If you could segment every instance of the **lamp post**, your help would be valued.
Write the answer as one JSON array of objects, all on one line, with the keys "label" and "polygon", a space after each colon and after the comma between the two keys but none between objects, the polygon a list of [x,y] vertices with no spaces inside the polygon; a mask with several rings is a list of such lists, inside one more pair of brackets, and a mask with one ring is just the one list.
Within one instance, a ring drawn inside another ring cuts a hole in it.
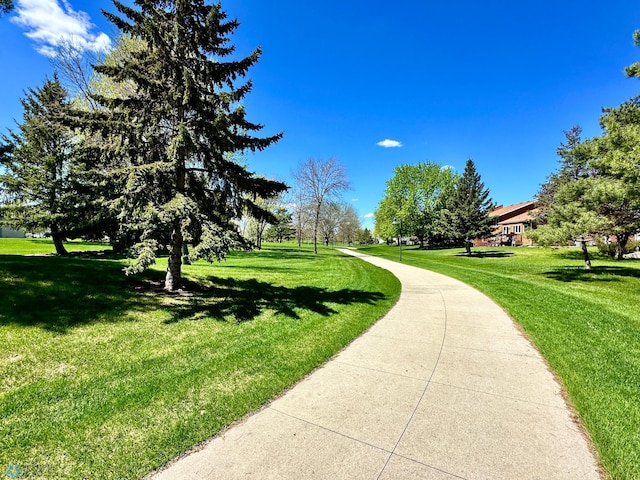
[{"label": "lamp post", "polygon": [[402,262],[402,239],[401,241],[402,235],[402,220],[403,219],[399,218],[393,220],[392,224],[400,226],[399,227],[398,239],[399,249],[399,261]]}]

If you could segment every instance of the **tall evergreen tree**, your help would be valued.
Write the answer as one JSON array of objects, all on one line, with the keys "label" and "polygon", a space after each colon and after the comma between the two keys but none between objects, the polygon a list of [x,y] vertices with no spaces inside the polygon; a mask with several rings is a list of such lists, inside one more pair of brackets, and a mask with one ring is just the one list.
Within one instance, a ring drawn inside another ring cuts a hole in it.
[{"label": "tall evergreen tree", "polygon": [[468,158],[463,174],[457,182],[454,192],[449,198],[447,206],[443,211],[442,220],[442,228],[453,241],[463,243],[469,256],[474,239],[485,238],[491,234],[494,228],[494,221],[488,214],[494,206],[489,196],[489,190],[485,188],[480,176],[477,172],[473,161]]},{"label": "tall evergreen tree", "polygon": [[140,40],[144,48],[136,49],[116,63],[99,65],[95,70],[116,82],[134,83],[136,91],[125,96],[95,98],[104,108],[92,114],[88,125],[105,136],[110,147],[101,153],[112,182],[115,178],[123,187],[109,205],[118,213],[122,228],[140,240],[132,250],[135,258],[127,270],[128,274],[140,271],[155,261],[155,251],[162,245],[170,251],[164,289],[174,290],[180,287],[183,242],[192,243],[191,258],[222,259],[230,248],[246,246],[233,221],[247,211],[255,218],[272,216],[252,200],[256,196],[267,198],[287,189],[285,184],[255,176],[236,160],[241,152],[261,150],[279,140],[282,134],[262,138],[251,135],[263,126],[248,121],[241,102],[251,89],[251,82],[235,85],[258,60],[261,53],[259,48],[243,59],[229,59],[235,51],[228,38],[240,24],[235,20],[228,20],[220,4],[206,5],[204,0],[135,0],[132,8],[114,0],[114,4],[122,17],[107,12],[105,16],[125,34]]},{"label": "tall evergreen tree", "polygon": [[23,120],[17,132],[13,131],[2,137],[3,146],[0,153],[0,164],[5,168],[0,178],[4,196],[0,211],[3,222],[13,227],[33,232],[46,232],[51,234],[57,254],[67,254],[62,241],[74,230],[72,219],[76,213],[76,205],[73,199],[72,177],[73,173],[72,163],[75,147],[74,135],[61,122],[71,109],[67,99],[67,93],[55,75],[52,80],[47,79],[39,89],[30,89],[21,103],[24,109]]},{"label": "tall evergreen tree", "polygon": [[587,238],[602,229],[603,221],[591,208],[588,201],[595,172],[590,165],[593,154],[591,148],[581,140],[581,127],[575,126],[564,132],[566,141],[560,144],[557,150],[560,165],[559,169],[548,177],[536,196],[536,203],[538,210],[535,220],[539,227],[528,232],[528,236],[538,243],[545,245],[563,243],[571,240],[580,242],[586,269],[591,269],[591,261],[587,246]]},{"label": "tall evergreen tree", "polygon": [[586,268],[592,267],[587,247],[587,239],[602,235],[614,236],[616,240],[616,259],[622,259],[628,239],[640,229],[640,156],[636,150],[640,142],[640,102],[636,97],[617,108],[607,108],[600,120],[604,134],[582,142],[579,136],[580,130],[575,128],[565,134],[568,141],[557,150],[561,160],[559,170],[551,175],[538,193],[541,226],[529,234],[532,239],[543,244],[562,243],[569,240],[579,241],[581,245]]}]

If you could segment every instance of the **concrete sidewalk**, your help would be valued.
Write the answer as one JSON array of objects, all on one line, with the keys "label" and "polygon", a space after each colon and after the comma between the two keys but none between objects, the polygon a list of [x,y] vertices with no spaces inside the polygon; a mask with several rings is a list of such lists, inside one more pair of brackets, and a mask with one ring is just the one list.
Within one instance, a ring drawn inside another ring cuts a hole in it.
[{"label": "concrete sidewalk", "polygon": [[181,459],[153,477],[158,480],[191,479],[511,479],[599,479],[598,468],[588,445],[566,406],[559,387],[538,353],[516,328],[504,311],[483,294],[453,279],[421,269],[344,250],[391,272],[403,283],[400,300],[387,315],[332,360],[263,409],[209,442],[203,449]]}]

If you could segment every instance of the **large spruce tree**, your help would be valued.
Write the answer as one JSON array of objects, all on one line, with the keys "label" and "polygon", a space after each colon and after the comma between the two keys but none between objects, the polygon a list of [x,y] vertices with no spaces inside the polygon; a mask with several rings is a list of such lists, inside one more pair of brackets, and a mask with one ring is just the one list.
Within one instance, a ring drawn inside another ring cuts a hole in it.
[{"label": "large spruce tree", "polygon": [[103,107],[85,124],[104,136],[101,164],[109,176],[109,181],[120,186],[108,204],[117,212],[121,228],[138,240],[132,251],[135,257],[128,267],[128,273],[140,271],[155,261],[157,248],[165,247],[170,251],[164,289],[174,290],[180,287],[183,243],[192,243],[191,258],[221,259],[231,248],[245,245],[233,221],[245,211],[258,218],[271,215],[252,201],[256,196],[267,198],[285,190],[284,184],[259,177],[248,171],[238,160],[243,152],[261,150],[279,140],[281,134],[261,138],[251,135],[263,127],[247,120],[241,102],[251,89],[251,82],[235,84],[259,60],[260,48],[238,60],[228,36],[239,26],[237,20],[228,20],[219,3],[207,6],[203,0],[135,0],[133,8],[113,1],[121,16],[105,12],[106,17],[125,34],[140,40],[143,46],[114,64],[103,64],[95,70],[117,82],[129,82],[136,86],[135,93],[115,98],[100,97],[96,99]]},{"label": "large spruce tree", "polygon": [[0,164],[5,168],[0,173],[0,185],[3,197],[0,207],[0,217],[4,223],[16,228],[34,232],[45,232],[51,235],[57,254],[67,254],[62,241],[74,231],[77,208],[72,181],[73,170],[72,165],[75,148],[75,140],[71,131],[63,125],[62,121],[68,113],[70,108],[66,91],[55,76],[36,89],[30,89],[21,101],[24,110],[23,119],[18,130],[3,136],[0,151]]},{"label": "large spruce tree", "polygon": [[494,228],[494,221],[489,215],[490,210],[494,207],[488,191],[484,186],[472,160],[468,158],[463,175],[458,180],[453,194],[449,197],[446,208],[443,212],[443,229],[453,241],[464,244],[467,254],[471,255],[471,248],[474,239],[485,238],[491,234]]}]

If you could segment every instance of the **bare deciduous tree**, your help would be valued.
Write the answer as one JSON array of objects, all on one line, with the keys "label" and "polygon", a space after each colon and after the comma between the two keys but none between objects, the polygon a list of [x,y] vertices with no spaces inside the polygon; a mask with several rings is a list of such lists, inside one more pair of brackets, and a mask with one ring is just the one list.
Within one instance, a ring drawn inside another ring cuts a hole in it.
[{"label": "bare deciduous tree", "polygon": [[317,240],[318,230],[322,207],[325,202],[338,197],[339,194],[349,189],[350,184],[347,178],[345,168],[332,158],[326,161],[318,159],[311,158],[301,163],[298,168],[293,174],[297,191],[298,191],[304,201],[312,206],[313,233],[314,253],[318,253],[317,246]]},{"label": "bare deciduous tree", "polygon": [[93,65],[99,63],[103,60],[104,55],[89,51],[84,51],[76,40],[72,39],[68,39],[61,42],[56,49],[56,55],[51,59],[51,63],[54,68],[60,75],[65,86],[69,91],[71,95],[84,104],[90,109],[97,109],[98,105],[92,97],[93,90],[92,86],[95,76]]},{"label": "bare deciduous tree", "polygon": [[344,207],[344,213],[341,221],[338,227],[338,240],[350,244],[356,240],[359,229],[360,231],[361,225],[360,218],[355,208],[351,204],[346,204]]},{"label": "bare deciduous tree", "polygon": [[300,191],[296,190],[292,193],[290,203],[292,210],[292,220],[296,230],[296,237],[299,248],[302,243],[303,236],[308,227],[311,217],[309,206],[305,201],[304,197]]}]

